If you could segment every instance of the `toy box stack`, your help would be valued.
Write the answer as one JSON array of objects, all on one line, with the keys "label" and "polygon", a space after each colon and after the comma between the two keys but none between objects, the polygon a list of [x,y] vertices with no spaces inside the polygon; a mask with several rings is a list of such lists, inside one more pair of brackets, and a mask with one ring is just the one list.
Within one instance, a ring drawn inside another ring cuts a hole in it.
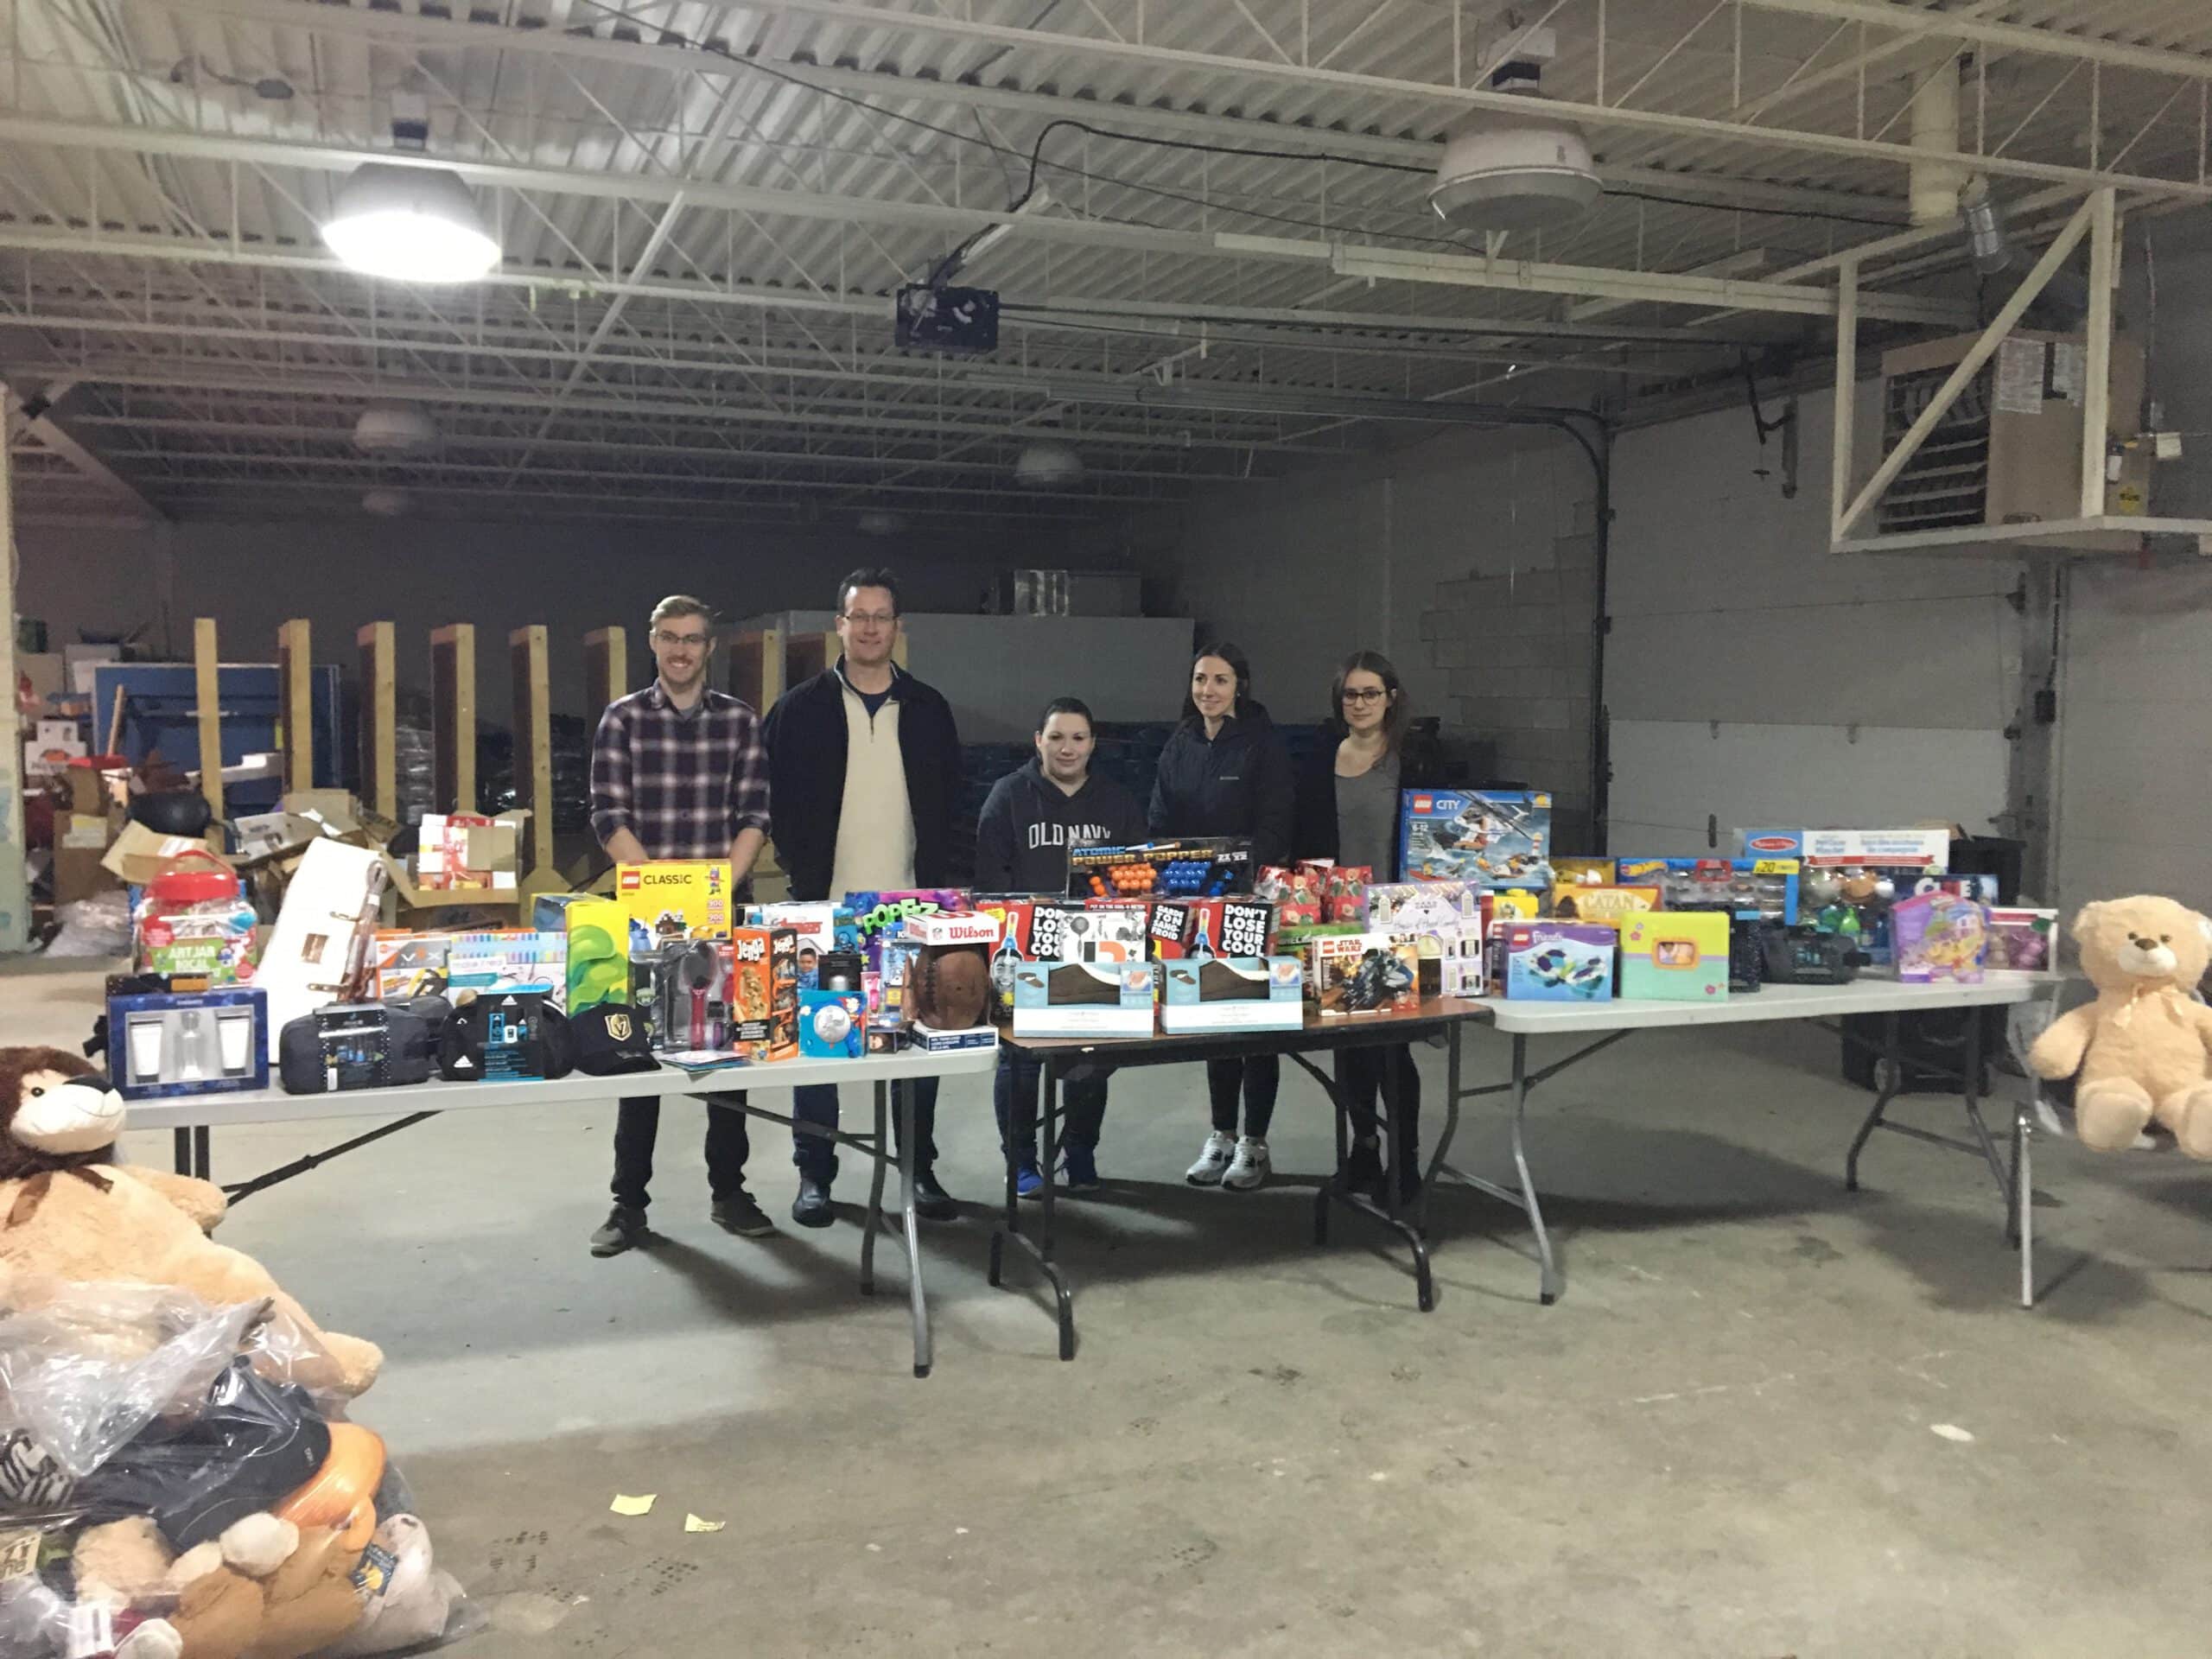
[{"label": "toy box stack", "polygon": [[1853,940],[1871,963],[1882,965],[1891,962],[1890,909],[1896,898],[1911,895],[1923,881],[1939,880],[1947,874],[1950,834],[1944,829],[1907,830],[1747,830],[1738,831],[1740,855],[1752,860],[1796,860],[1800,865],[1798,904],[1801,918],[1822,930]]}]

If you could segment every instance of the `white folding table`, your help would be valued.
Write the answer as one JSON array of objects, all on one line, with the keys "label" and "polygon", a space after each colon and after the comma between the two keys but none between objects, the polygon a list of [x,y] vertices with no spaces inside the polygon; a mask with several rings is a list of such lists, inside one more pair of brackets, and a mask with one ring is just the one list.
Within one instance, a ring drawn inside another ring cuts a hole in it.
[{"label": "white folding table", "polygon": [[[822,1134],[870,1158],[873,1172],[861,1255],[861,1291],[874,1294],[874,1243],[884,1219],[881,1199],[891,1155],[890,1122],[895,1111],[917,1377],[927,1376],[933,1363],[914,1192],[912,1081],[982,1073],[995,1068],[995,1048],[937,1053],[913,1051],[845,1060],[798,1060],[742,1066],[696,1076],[667,1065],[651,1072],[603,1077],[576,1073],[550,1081],[444,1083],[297,1096],[274,1090],[133,1102],[127,1118],[130,1128],[174,1130],[177,1172],[210,1177],[212,1129],[229,1126],[397,1115],[395,1121],[225,1190],[235,1199],[305,1172],[332,1158],[445,1111],[478,1109],[539,1110],[616,1102],[626,1097],[677,1096],[714,1101],[801,1133]],[[871,1132],[824,1131],[757,1105],[754,1095],[809,1084],[873,1084],[874,1111]],[[741,1104],[720,1098],[741,1089],[748,1096]]]},{"label": "white folding table", "polygon": [[[1534,1086],[1638,1031],[1808,1020],[1834,1030],[1846,1015],[1885,1015],[1884,1058],[1875,1101],[1851,1142],[1846,1161],[1846,1188],[1857,1190],[1859,1154],[1876,1129],[1885,1129],[1984,1158],[2005,1204],[2009,1236],[2015,1185],[1981,1116],[1979,1100],[1982,1066],[1980,1020],[1967,1019],[1960,1082],[1965,1116],[1974,1140],[1967,1141],[1887,1119],[1887,1112],[1904,1078],[1899,1023],[1907,1014],[2010,1006],[2055,994],[2061,979],[2051,975],[2016,975],[1972,984],[1911,984],[1867,977],[1834,987],[1776,984],[1712,1002],[1619,1000],[1583,1002],[1483,998],[1489,1023],[1512,1040],[1511,1081],[1462,1090],[1455,1074],[1446,1096],[1447,1119],[1429,1179],[1443,1173],[1522,1211],[1531,1223],[1540,1260],[1540,1299],[1549,1306],[1564,1290],[1527,1157],[1524,1131],[1527,1098]],[[1498,1093],[1511,1094],[1511,1147],[1517,1185],[1510,1187],[1460,1170],[1444,1160],[1464,1100]],[[1595,1040],[1532,1073],[1528,1068],[1527,1045],[1530,1036],[1592,1036]]]}]

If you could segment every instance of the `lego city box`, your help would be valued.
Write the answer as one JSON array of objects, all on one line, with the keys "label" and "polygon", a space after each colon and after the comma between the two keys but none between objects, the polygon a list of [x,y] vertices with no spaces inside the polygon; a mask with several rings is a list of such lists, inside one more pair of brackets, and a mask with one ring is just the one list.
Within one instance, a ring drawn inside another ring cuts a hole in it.
[{"label": "lego city box", "polygon": [[1183,959],[1162,964],[1160,1029],[1171,1034],[1217,1031],[1293,1030],[1302,1028],[1306,1014],[1302,963],[1295,956]]},{"label": "lego city box", "polygon": [[1730,915],[1716,912],[1662,912],[1630,918],[1621,931],[1620,995],[1624,999],[1700,1001],[1723,1001],[1730,993]]},{"label": "lego city box", "polygon": [[631,948],[647,950],[671,942],[726,939],[736,922],[731,865],[726,861],[660,861],[640,865],[623,864],[616,868],[616,894],[631,923]]},{"label": "lego city box", "polygon": [[1032,962],[1016,968],[1013,1033],[1018,1038],[1141,1038],[1153,1034],[1156,978],[1160,964],[1146,960],[1118,962]]},{"label": "lego city box", "polygon": [[1453,791],[1409,790],[1402,791],[1400,827],[1401,868],[1409,881],[1463,881],[1490,888],[1528,888],[1539,893],[1549,888],[1552,798],[1548,791]]}]

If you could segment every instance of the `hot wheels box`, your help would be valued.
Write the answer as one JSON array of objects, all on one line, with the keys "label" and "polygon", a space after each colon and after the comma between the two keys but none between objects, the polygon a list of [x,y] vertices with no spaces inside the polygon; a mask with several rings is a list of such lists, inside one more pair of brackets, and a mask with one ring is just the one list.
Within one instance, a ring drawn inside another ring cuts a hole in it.
[{"label": "hot wheels box", "polygon": [[1058,963],[1039,960],[1016,969],[1014,1033],[1020,1038],[1146,1037],[1153,1034],[1157,964],[1149,961]]},{"label": "hot wheels box", "polygon": [[730,864],[721,861],[669,861],[616,867],[616,895],[624,905],[632,926],[632,949],[649,949],[672,940],[728,938],[735,922]]},{"label": "hot wheels box", "polygon": [[1573,1001],[1609,1001],[1613,992],[1615,952],[1622,938],[1615,929],[1595,924],[1553,921],[1518,921],[1503,926],[1503,991],[1509,999]]},{"label": "hot wheels box", "polygon": [[1302,965],[1295,957],[1215,957],[1164,963],[1160,1023],[1162,1031],[1172,1033],[1211,1031],[1300,1029],[1306,1014]]},{"label": "hot wheels box", "polygon": [[1488,887],[1526,887],[1541,893],[1550,887],[1551,796],[1546,791],[1446,792],[1409,789],[1402,793],[1401,821],[1401,867],[1408,880],[1461,880]]},{"label": "hot wheels box", "polygon": [[1795,926],[1799,919],[1801,862],[1796,857],[1763,855],[1734,859],[1662,858],[1624,859],[1619,861],[1620,879],[1624,883],[1659,886],[1664,909],[1721,910],[1744,919],[1772,921]]},{"label": "hot wheels box", "polygon": [[1715,1001],[1729,995],[1731,917],[1715,912],[1664,912],[1630,918],[1620,933],[1621,961],[1620,994],[1624,999]]}]

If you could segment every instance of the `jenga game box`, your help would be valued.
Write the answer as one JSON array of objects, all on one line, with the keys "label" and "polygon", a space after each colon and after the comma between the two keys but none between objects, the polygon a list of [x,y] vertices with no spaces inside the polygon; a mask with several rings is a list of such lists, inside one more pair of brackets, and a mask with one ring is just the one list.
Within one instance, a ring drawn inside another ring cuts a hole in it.
[{"label": "jenga game box", "polygon": [[789,927],[734,929],[725,951],[728,968],[728,1003],[731,1047],[752,1062],[780,1061],[798,1053],[798,933]]}]

